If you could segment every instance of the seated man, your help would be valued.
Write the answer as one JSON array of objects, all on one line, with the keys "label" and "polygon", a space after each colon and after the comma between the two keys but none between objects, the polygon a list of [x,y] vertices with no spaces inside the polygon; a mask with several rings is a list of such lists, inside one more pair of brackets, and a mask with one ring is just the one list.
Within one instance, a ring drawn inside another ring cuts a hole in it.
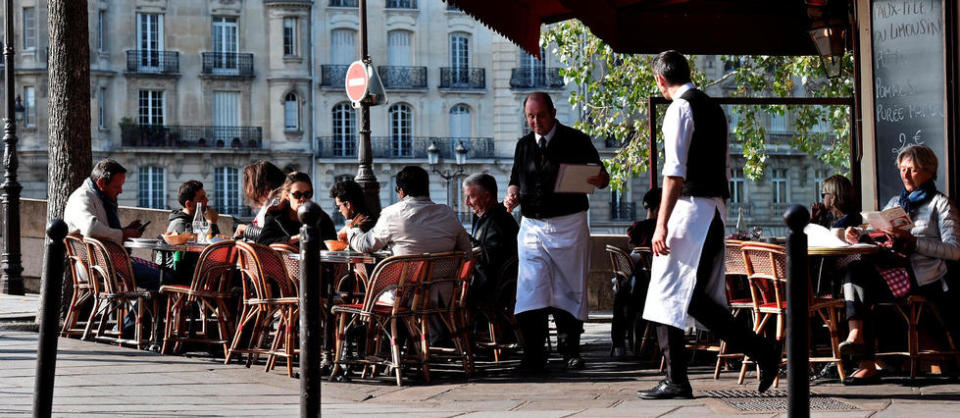
[{"label": "seated man", "polygon": [[[217,223],[219,216],[215,210],[208,206],[208,199],[202,182],[195,180],[189,180],[181,185],[178,191],[178,202],[184,207],[173,211],[169,214],[167,232],[174,232],[178,234],[193,230],[192,225],[196,212],[198,202],[203,209],[203,216],[210,224],[210,234],[214,236],[220,233]],[[178,284],[190,284],[196,264],[199,259],[199,253],[191,252],[176,252],[172,258],[168,259],[168,263],[162,267],[174,270],[174,282]]]},{"label": "seated man", "polygon": [[[611,356],[623,359],[626,355],[626,337],[629,329],[633,329],[635,334],[644,332],[646,321],[637,317],[638,313],[642,312],[645,301],[647,288],[650,279],[649,274],[650,255],[635,251],[630,254],[634,265],[634,274],[624,282],[614,283],[614,300],[613,319],[611,325],[611,333],[612,341]],[[662,194],[662,189],[658,187],[647,191],[643,198],[643,205],[646,210],[646,219],[636,222],[627,229],[631,245],[637,247],[650,247],[652,237],[654,232]],[[648,257],[645,261],[641,262],[642,257]]]},{"label": "seated man", "polygon": [[[375,225],[376,219],[371,213],[367,205],[363,190],[359,184],[352,180],[346,180],[335,183],[330,189],[329,196],[334,199],[336,207],[339,212],[345,219],[347,225],[358,226],[362,232],[367,232]],[[346,241],[346,234],[338,234],[338,238],[342,241]]]},{"label": "seated man", "polygon": [[[102,240],[107,240],[120,244],[126,239],[140,237],[143,233],[140,220],[136,220],[123,228],[119,219],[117,197],[121,192],[126,179],[126,169],[113,159],[104,159],[96,164],[89,178],[69,196],[64,212],[64,220],[68,226],[70,232]],[[149,290],[158,290],[161,284],[161,273],[157,265],[138,258],[130,258],[137,286]]]},{"label": "seated man", "polygon": [[[472,228],[473,244],[481,249],[470,291],[470,298],[474,306],[490,306],[503,299],[497,293],[497,287],[503,280],[512,280],[514,293],[516,284],[516,264],[513,265],[512,277],[500,277],[501,271],[509,260],[517,260],[517,236],[519,227],[516,221],[496,199],[497,193],[496,180],[488,174],[474,174],[465,179],[462,186],[466,205],[470,207],[475,215]],[[512,299],[516,295],[510,295]]]}]

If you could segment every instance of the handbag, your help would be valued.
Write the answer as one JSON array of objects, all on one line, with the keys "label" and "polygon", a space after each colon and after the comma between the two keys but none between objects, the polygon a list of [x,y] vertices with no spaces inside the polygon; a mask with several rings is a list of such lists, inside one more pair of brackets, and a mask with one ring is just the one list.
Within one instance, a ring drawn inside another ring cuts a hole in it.
[{"label": "handbag", "polygon": [[873,231],[870,234],[874,241],[880,245],[880,251],[872,257],[871,257],[875,268],[878,273],[884,280],[888,286],[893,296],[897,298],[907,295],[910,291],[912,286],[908,269],[909,263],[909,256],[904,252],[905,248],[903,244],[886,238],[882,233],[875,237]]}]

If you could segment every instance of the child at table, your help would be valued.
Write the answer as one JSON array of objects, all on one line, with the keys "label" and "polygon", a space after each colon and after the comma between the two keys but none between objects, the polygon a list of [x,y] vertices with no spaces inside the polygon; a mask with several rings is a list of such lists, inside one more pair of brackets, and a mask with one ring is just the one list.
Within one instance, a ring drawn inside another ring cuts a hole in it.
[{"label": "child at table", "polygon": [[[174,210],[169,214],[167,232],[182,233],[191,228],[198,202],[202,205],[204,218],[210,223],[210,234],[214,236],[220,233],[217,222],[219,215],[214,209],[208,206],[208,199],[202,182],[195,180],[189,180],[181,185],[178,191],[178,201],[184,208]],[[199,253],[195,253],[178,251],[171,257],[167,259],[165,267],[174,271],[173,283],[180,284],[187,284],[191,282],[195,266],[199,258]]]}]

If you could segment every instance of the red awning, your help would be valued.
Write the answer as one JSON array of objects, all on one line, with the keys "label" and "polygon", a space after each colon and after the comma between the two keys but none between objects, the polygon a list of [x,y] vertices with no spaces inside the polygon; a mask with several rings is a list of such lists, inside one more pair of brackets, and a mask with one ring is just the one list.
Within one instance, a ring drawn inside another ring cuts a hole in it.
[{"label": "red awning", "polygon": [[[807,32],[810,25],[804,0],[446,0],[451,4],[469,14],[535,56],[539,56],[540,26],[573,18],[579,19],[617,52],[653,54],[669,49],[674,49],[686,54],[770,55],[817,55],[816,50]],[[846,18],[846,2],[831,2],[831,12]]]}]

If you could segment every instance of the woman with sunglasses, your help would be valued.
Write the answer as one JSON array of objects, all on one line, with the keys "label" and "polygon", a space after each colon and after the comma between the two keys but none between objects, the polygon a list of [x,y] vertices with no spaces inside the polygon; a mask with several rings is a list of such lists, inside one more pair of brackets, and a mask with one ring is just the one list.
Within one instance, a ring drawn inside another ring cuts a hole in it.
[{"label": "woman with sunglasses", "polygon": [[811,207],[811,223],[815,223],[828,228],[836,228],[859,227],[863,222],[862,217],[854,206],[855,194],[852,184],[845,176],[838,174],[825,179],[822,184],[821,193],[822,202],[814,203]]},{"label": "woman with sunglasses", "polygon": [[[276,243],[285,243],[296,246],[299,244],[299,235],[301,224],[298,217],[297,212],[302,205],[312,199],[313,189],[310,177],[306,174],[301,172],[292,172],[287,175],[283,184],[276,193],[279,197],[279,202],[267,210],[261,233],[256,242],[265,245]],[[336,240],[336,233],[333,222],[327,213],[321,210],[318,226],[322,240]]]}]

